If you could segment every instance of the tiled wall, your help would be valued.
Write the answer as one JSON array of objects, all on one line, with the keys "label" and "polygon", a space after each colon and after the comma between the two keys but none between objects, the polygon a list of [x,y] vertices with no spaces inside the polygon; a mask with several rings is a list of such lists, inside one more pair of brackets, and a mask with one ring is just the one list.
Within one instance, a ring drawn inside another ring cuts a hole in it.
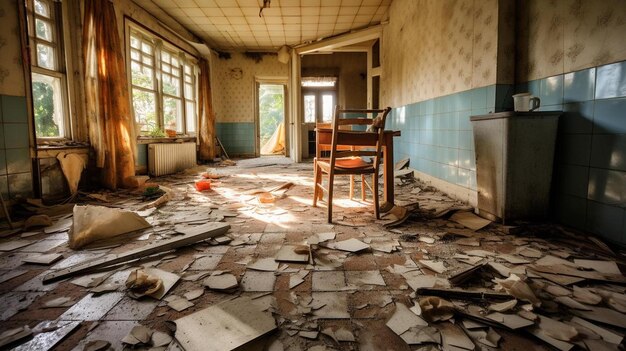
[{"label": "tiled wall", "polygon": [[469,118],[473,115],[479,115],[501,110],[505,108],[504,104],[512,91],[512,87],[508,85],[492,85],[485,87],[473,89],[407,105],[394,109],[387,123],[387,128],[402,131],[402,135],[394,141],[395,160],[410,158],[410,164],[412,168],[432,176],[474,191],[476,190],[476,172],[472,126]]},{"label": "tiled wall", "polygon": [[17,96],[0,95],[0,119],[2,123],[0,123],[0,190],[5,199],[11,198],[32,196],[32,184],[31,161],[29,151],[29,137],[27,117],[26,98]]},{"label": "tiled wall", "polygon": [[626,243],[626,61],[616,63],[531,81],[517,87],[517,91],[528,91],[541,98],[542,110],[561,110],[566,111],[560,120],[553,183],[555,217],[562,223],[598,234],[613,242]]},{"label": "tiled wall", "polygon": [[219,138],[229,156],[250,156],[255,154],[255,130],[254,123],[246,123],[242,122],[238,123],[223,123],[217,122],[216,127],[217,135]]}]

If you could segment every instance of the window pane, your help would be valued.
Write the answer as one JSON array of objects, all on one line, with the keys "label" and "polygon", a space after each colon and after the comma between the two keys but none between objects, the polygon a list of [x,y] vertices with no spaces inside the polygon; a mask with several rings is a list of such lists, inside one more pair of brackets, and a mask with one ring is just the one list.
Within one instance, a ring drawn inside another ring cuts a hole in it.
[{"label": "window pane", "polygon": [[178,59],[174,57],[172,57],[171,64],[174,66],[179,66],[180,64]]},{"label": "window pane", "polygon": [[304,117],[305,123],[314,123],[316,120],[316,108],[315,95],[304,95]]},{"label": "window pane", "polygon": [[188,99],[195,100],[195,95],[193,91],[193,85],[189,84],[185,84],[185,97]]},{"label": "window pane", "polygon": [[182,113],[182,104],[180,99],[177,99],[168,97],[164,97],[163,100],[164,128],[174,130],[181,133],[183,132]]},{"label": "window pane", "polygon": [[172,75],[176,77],[180,77],[180,69],[176,68],[176,66],[172,66]]},{"label": "window pane", "polygon": [[326,94],[322,95],[322,118],[324,122],[328,122],[332,121],[333,113],[334,99],[333,95],[329,94]]},{"label": "window pane", "polygon": [[170,95],[179,96],[180,96],[180,79],[171,76],[166,74],[162,74],[163,80],[163,93]]},{"label": "window pane", "polygon": [[33,104],[35,121],[36,137],[64,137],[64,121],[63,100],[61,79],[36,73],[32,73]]},{"label": "window pane", "polygon": [[142,51],[148,54],[152,54],[152,46],[144,42],[140,43],[142,44],[141,47]]},{"label": "window pane", "polygon": [[139,51],[132,49],[131,50],[131,59],[136,60],[140,60],[140,55]]},{"label": "window pane", "polygon": [[142,60],[143,64],[151,66],[153,66],[153,61],[151,57],[147,56],[143,56]]},{"label": "window pane", "polygon": [[38,0],[34,0],[34,5],[35,13],[46,17],[50,17],[50,10],[47,3],[43,1]]},{"label": "window pane", "polygon": [[56,67],[54,53],[54,49],[50,46],[37,43],[37,58],[38,66],[52,70],[55,70]]},{"label": "window pane", "polygon": [[35,21],[36,36],[47,41],[53,41],[52,36],[52,27],[50,23],[37,18]]},{"label": "window pane", "polygon": [[150,89],[154,88],[153,74],[153,70],[149,68],[134,62],[131,63],[131,68],[132,84],[138,86]]},{"label": "window pane", "polygon": [[138,37],[131,35],[130,42],[131,47],[134,48],[139,49],[140,47],[140,39]]},{"label": "window pane", "polygon": [[192,67],[189,65],[185,65],[184,68],[185,74],[190,75],[192,74]]},{"label": "window pane", "polygon": [[137,89],[133,89],[132,93],[133,97],[133,105],[136,121],[141,127],[141,132],[149,132],[155,130],[158,126],[156,112],[156,103],[155,94],[151,92],[148,92]]},{"label": "window pane", "polygon": [[192,133],[196,131],[196,120],[195,103],[188,101],[186,101],[186,119],[187,131],[188,133]]},{"label": "window pane", "polygon": [[170,61],[170,54],[168,52],[164,51],[163,51],[161,55],[162,61],[165,62],[169,63]]}]

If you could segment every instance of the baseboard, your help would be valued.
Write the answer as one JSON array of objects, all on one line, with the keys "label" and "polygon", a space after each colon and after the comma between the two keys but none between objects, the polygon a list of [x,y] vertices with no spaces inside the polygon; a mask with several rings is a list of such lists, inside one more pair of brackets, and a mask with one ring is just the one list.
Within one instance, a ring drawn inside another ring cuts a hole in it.
[{"label": "baseboard", "polygon": [[470,205],[477,208],[477,191],[451,183],[413,169],[415,177],[424,183],[437,189],[445,193],[449,196],[457,200],[461,201]]}]

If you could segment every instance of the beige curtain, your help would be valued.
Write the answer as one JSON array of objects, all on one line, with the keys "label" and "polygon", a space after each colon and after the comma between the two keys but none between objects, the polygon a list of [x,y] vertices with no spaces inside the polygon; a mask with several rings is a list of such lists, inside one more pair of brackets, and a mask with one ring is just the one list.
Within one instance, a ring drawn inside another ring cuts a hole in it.
[{"label": "beige curtain", "polygon": [[84,63],[86,78],[85,82],[87,117],[88,121],[90,142],[96,153],[96,166],[101,168],[102,182],[105,187],[112,189],[132,186],[135,173],[134,152],[134,134],[123,51],[119,35],[114,7],[112,2],[108,0],[90,0],[85,2],[83,37]]},{"label": "beige curtain", "polygon": [[211,160],[216,157],[215,138],[215,116],[212,104],[210,81],[210,73],[208,61],[205,59],[201,59],[199,63],[200,70],[199,81],[199,126],[198,133],[200,149],[199,156],[200,160]]}]

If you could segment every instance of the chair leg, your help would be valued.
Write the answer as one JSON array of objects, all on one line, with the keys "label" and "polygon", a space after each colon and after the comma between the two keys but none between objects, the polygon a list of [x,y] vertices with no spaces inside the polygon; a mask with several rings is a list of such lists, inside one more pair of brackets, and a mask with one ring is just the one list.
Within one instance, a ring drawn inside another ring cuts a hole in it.
[{"label": "chair leg", "polygon": [[316,161],[314,161],[314,188],[313,201],[312,206],[315,207],[317,206],[318,193],[319,189],[318,182],[318,175],[319,177]]},{"label": "chair leg", "polygon": [[373,179],[373,199],[375,215],[376,219],[380,219],[379,203],[378,190],[378,181],[377,172],[376,172],[372,175]]},{"label": "chair leg", "polygon": [[365,175],[362,174],[361,177],[361,199],[363,202],[366,201],[366,190]]},{"label": "chair leg", "polygon": [[354,194],[354,175],[350,175],[350,179],[349,196],[350,200],[353,200]]},{"label": "chair leg", "polygon": [[[317,173],[318,171],[318,175],[317,177],[319,186],[322,186],[323,180],[323,173],[320,167],[318,167]],[[322,189],[318,189],[318,201],[324,200],[323,199],[323,193]]]},{"label": "chair leg", "polygon": [[327,205],[328,215],[328,223],[332,223],[332,216],[333,196],[333,192],[334,174],[332,174],[332,170],[328,178],[328,201]]}]

